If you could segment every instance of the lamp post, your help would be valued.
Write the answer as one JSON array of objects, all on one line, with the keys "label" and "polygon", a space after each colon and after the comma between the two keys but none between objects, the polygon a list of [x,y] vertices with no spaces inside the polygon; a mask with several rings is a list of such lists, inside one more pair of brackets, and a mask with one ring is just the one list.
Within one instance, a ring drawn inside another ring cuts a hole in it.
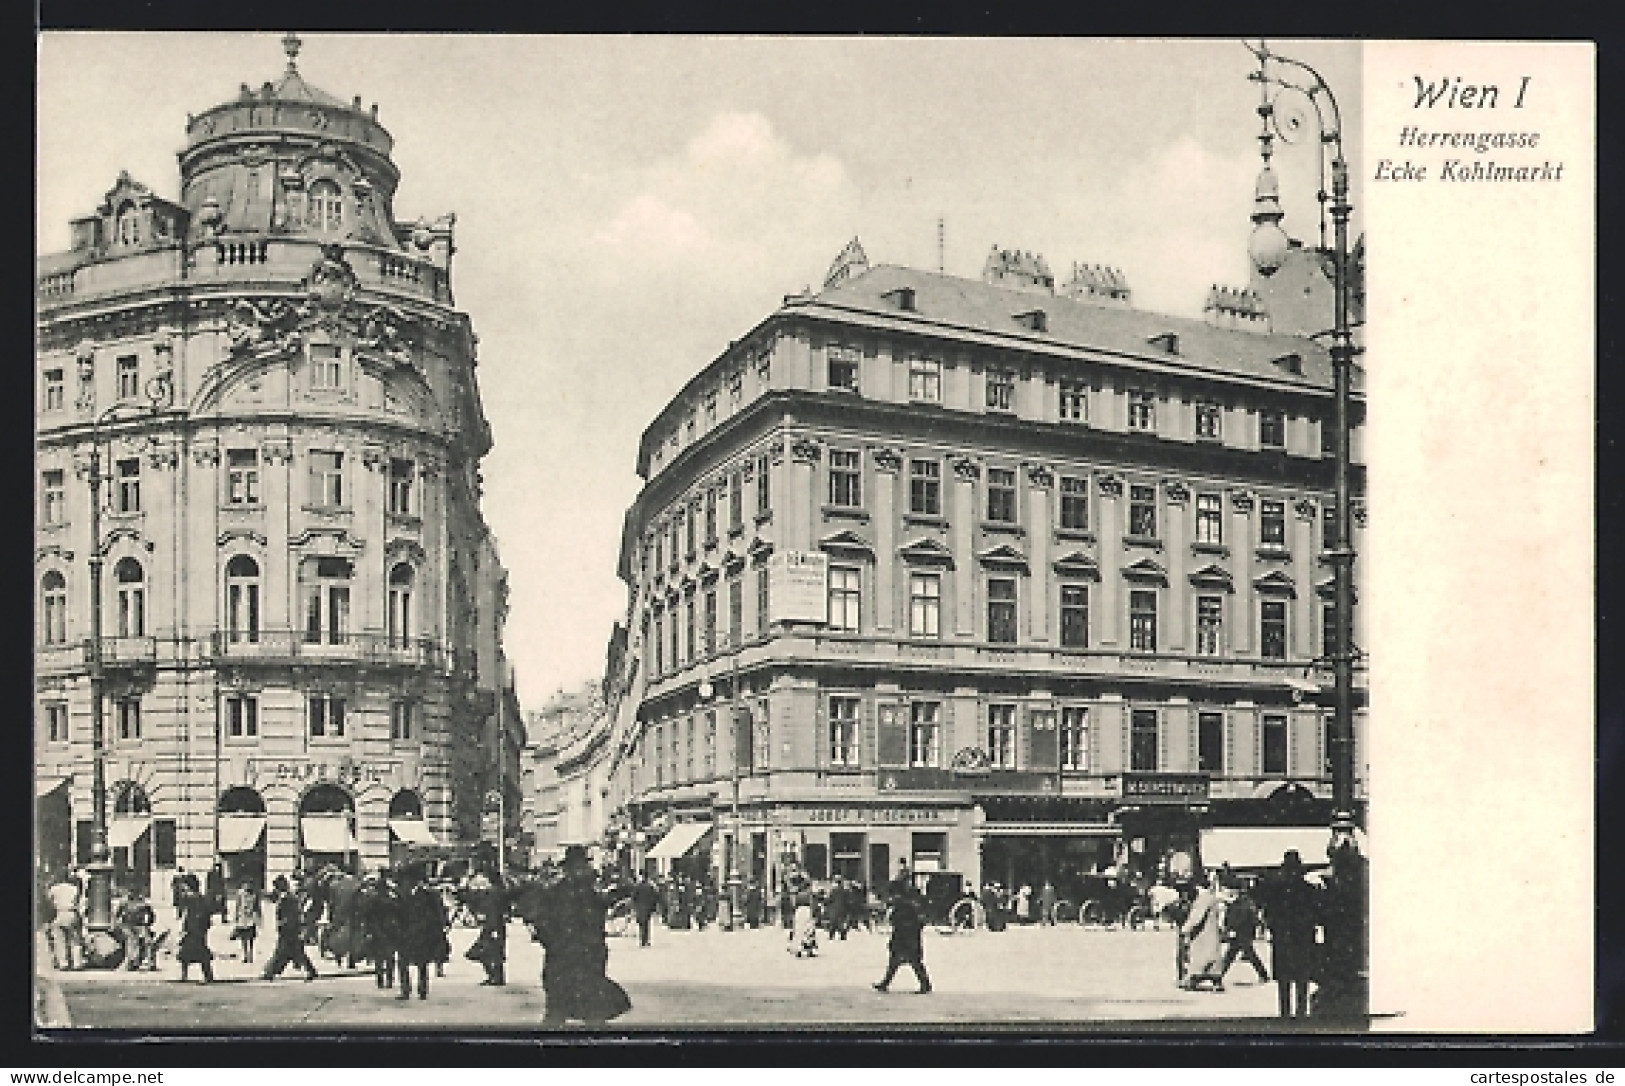
[{"label": "lamp post", "polygon": [[104,931],[112,926],[111,906],[112,888],[112,869],[108,839],[105,720],[103,702],[105,679],[103,651],[102,578],[104,555],[101,525],[102,470],[101,445],[103,426],[125,411],[138,410],[154,415],[168,406],[172,398],[172,380],[166,371],[153,378],[146,386],[148,405],[117,401],[91,420],[88,480],[90,489],[90,542],[88,562],[91,614],[88,668],[92,709],[92,840],[86,892],[86,924],[91,930]]},{"label": "lamp post", "polygon": [[[1263,166],[1257,183],[1249,255],[1260,275],[1270,276],[1283,266],[1292,243],[1282,229],[1278,182],[1270,164],[1275,138],[1292,143],[1297,123],[1283,125],[1275,104],[1283,92],[1301,95],[1313,106],[1319,137],[1320,248],[1325,249],[1325,214],[1332,215],[1334,319],[1329,350],[1334,378],[1334,514],[1325,552],[1334,574],[1332,643],[1325,648],[1334,670],[1333,720],[1329,745],[1333,788],[1333,811],[1328,855],[1333,865],[1326,917],[1327,975],[1317,998],[1317,1014],[1363,1016],[1366,1012],[1366,927],[1364,863],[1355,843],[1353,669],[1356,653],[1353,637],[1353,561],[1350,466],[1350,383],[1355,348],[1351,337],[1348,226],[1350,214],[1348,169],[1343,150],[1340,109],[1330,88],[1317,71],[1305,63],[1270,52],[1263,41],[1247,46],[1259,65],[1248,77],[1260,85],[1260,148]],[[1329,203],[1324,179],[1328,166],[1331,176]]]}]

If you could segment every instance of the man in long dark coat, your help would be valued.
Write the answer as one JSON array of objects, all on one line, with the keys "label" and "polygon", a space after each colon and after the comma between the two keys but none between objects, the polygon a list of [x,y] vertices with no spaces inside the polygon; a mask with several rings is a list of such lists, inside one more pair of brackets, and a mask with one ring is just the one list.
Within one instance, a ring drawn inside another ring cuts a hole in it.
[{"label": "man in long dark coat", "polygon": [[306,953],[303,938],[303,918],[300,899],[292,892],[286,877],[278,875],[273,884],[277,940],[271,960],[267,964],[263,974],[264,979],[271,980],[279,976],[289,963],[297,965],[305,971],[307,981],[316,979],[317,972]]},{"label": "man in long dark coat", "polygon": [[850,926],[850,893],[845,882],[839,875],[833,881],[826,903],[826,917],[828,930],[832,939],[839,938],[844,941],[847,937]]},{"label": "man in long dark coat", "polygon": [[650,946],[650,932],[652,917],[658,905],[659,893],[645,872],[631,892],[632,905],[638,928],[640,946]]},{"label": "man in long dark coat", "polygon": [[582,846],[567,846],[563,863],[563,880],[543,893],[535,920],[537,936],[545,949],[541,980],[545,998],[544,1025],[560,1025],[572,1019],[599,1025],[626,1012],[632,1006],[624,991],[606,976],[608,950],[603,922],[609,901],[595,887],[592,869]]},{"label": "man in long dark coat", "polygon": [[393,988],[400,923],[399,902],[393,877],[385,872],[381,877],[370,880],[363,894],[361,907],[367,938],[367,953],[373,964],[376,988],[387,990]]},{"label": "man in long dark coat", "polygon": [[409,864],[402,870],[398,909],[397,948],[400,991],[396,998],[403,1000],[411,998],[411,973],[414,966],[417,974],[417,992],[420,1000],[426,1000],[428,993],[428,966],[438,958],[444,931],[442,926],[443,906],[438,894],[426,884],[421,864]]},{"label": "man in long dark coat", "polygon": [[1278,985],[1279,1014],[1282,1018],[1308,1016],[1308,985],[1313,972],[1318,918],[1318,892],[1303,879],[1301,857],[1295,849],[1285,852],[1279,874],[1268,888],[1265,900],[1265,918],[1272,935],[1272,970]]},{"label": "man in long dark coat", "polygon": [[474,905],[481,922],[481,929],[476,942],[476,952],[470,955],[480,962],[487,976],[479,983],[490,986],[506,986],[505,972],[507,927],[509,915],[509,895],[500,874],[490,880],[488,885],[477,894]]},{"label": "man in long dark coat", "polygon": [[888,943],[889,959],[885,977],[873,987],[883,993],[889,990],[889,985],[901,965],[908,964],[915,975],[919,985],[919,994],[927,994],[933,990],[923,962],[922,934],[924,922],[919,895],[905,885],[899,887],[895,882],[890,901],[891,935]]},{"label": "man in long dark coat", "polygon": [[329,918],[327,949],[336,962],[347,962],[347,968],[355,969],[360,943],[357,920],[357,903],[361,884],[359,879],[346,871],[332,877],[327,891]]}]

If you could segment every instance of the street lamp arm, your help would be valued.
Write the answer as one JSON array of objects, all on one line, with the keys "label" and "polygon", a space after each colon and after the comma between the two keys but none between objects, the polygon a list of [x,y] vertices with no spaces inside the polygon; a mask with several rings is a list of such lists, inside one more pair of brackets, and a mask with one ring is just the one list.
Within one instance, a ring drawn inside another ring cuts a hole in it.
[{"label": "street lamp arm", "polygon": [[[1259,63],[1259,71],[1249,74],[1249,79],[1281,90],[1297,92],[1307,98],[1314,108],[1322,141],[1334,144],[1336,148],[1336,161],[1343,161],[1342,130],[1340,109],[1334,94],[1325,80],[1313,67],[1301,61],[1270,52],[1264,42],[1260,41],[1256,47],[1250,43],[1243,42]],[[1270,73],[1268,66],[1270,61],[1298,69],[1307,74],[1312,82],[1304,83]],[[1288,142],[1292,142],[1292,135],[1282,129],[1272,109],[1270,116],[1272,126],[1279,137]],[[1321,103],[1322,97],[1330,107],[1330,124]]]}]

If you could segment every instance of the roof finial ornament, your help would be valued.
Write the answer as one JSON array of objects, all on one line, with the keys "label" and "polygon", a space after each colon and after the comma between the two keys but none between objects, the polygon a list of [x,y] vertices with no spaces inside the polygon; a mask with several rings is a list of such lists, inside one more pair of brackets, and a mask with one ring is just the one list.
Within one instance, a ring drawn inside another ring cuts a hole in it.
[{"label": "roof finial ornament", "polygon": [[302,41],[291,29],[282,40],[283,47],[288,59],[288,71],[292,73],[296,72],[296,58],[302,47]]}]

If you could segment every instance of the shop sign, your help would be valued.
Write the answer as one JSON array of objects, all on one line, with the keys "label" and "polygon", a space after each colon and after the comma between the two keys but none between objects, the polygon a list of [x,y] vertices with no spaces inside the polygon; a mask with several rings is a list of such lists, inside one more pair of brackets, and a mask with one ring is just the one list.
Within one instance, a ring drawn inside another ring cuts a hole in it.
[{"label": "shop sign", "polygon": [[808,824],[900,824],[952,822],[958,817],[956,811],[928,808],[890,807],[853,807],[813,808],[800,811],[779,811],[781,819]]},{"label": "shop sign", "polygon": [[1204,774],[1128,774],[1123,777],[1123,800],[1150,804],[1178,804],[1207,803],[1209,798],[1209,778]]},{"label": "shop sign", "polygon": [[398,763],[392,761],[360,760],[345,758],[328,760],[248,758],[248,774],[259,784],[282,782],[295,784],[328,782],[358,787],[384,783],[393,778],[398,768]]},{"label": "shop sign", "polygon": [[821,552],[786,551],[773,553],[768,560],[770,622],[827,622],[827,592],[828,556]]}]

